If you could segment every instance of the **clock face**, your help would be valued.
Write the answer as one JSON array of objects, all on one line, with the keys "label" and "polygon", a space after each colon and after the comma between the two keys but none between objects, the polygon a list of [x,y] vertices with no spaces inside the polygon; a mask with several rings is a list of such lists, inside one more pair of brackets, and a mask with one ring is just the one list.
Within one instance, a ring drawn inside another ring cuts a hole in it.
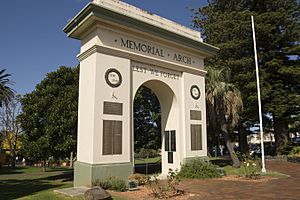
[{"label": "clock face", "polygon": [[122,77],[120,73],[117,69],[111,68],[112,69],[108,69],[105,74],[105,79],[108,85],[112,87],[119,87],[121,85],[122,81]]},{"label": "clock face", "polygon": [[190,90],[192,98],[196,100],[197,100],[200,98],[201,92],[200,94],[200,89],[197,87],[199,86],[193,85]]}]

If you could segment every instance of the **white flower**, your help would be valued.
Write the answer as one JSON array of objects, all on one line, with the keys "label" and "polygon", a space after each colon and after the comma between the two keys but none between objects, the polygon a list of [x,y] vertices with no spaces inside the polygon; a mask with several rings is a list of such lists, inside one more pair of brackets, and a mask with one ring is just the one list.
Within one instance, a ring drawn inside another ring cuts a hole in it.
[{"label": "white flower", "polygon": [[256,166],[256,164],[254,163],[251,164],[254,166]]},{"label": "white flower", "polygon": [[249,165],[249,163],[247,163],[247,168]]}]

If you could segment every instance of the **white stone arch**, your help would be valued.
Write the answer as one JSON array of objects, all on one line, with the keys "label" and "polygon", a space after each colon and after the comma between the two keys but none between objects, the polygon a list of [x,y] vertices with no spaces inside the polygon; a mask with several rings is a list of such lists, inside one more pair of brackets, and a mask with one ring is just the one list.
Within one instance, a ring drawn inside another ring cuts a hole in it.
[{"label": "white stone arch", "polygon": [[217,48],[203,42],[200,33],[153,14],[144,11],[121,1],[113,0],[93,0],[69,22],[64,29],[68,36],[82,41],[78,57],[80,64],[80,72],[78,118],[78,128],[77,161],[74,165],[74,186],[91,186],[93,180],[99,179],[103,180],[111,176],[127,179],[133,171],[134,164],[133,151],[133,99],[136,91],[140,85],[145,84],[154,90],[161,102],[163,111],[163,131],[176,130],[176,150],[173,163],[166,162],[166,154],[163,159],[163,173],[166,174],[168,169],[179,169],[180,165],[190,159],[207,156],[206,129],[205,84],[204,58],[216,54]]}]

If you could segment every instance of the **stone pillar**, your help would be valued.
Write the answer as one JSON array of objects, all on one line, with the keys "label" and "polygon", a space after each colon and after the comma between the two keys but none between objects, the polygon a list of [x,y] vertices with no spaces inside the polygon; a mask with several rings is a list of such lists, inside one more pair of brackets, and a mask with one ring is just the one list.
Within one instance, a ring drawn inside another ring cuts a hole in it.
[{"label": "stone pillar", "polygon": [[131,161],[131,151],[130,147],[131,135],[130,125],[131,121],[130,68],[130,60],[98,53],[94,53],[80,62],[79,111],[77,161],[74,167],[74,186],[83,186],[81,185],[91,186],[92,182],[98,179],[103,180],[112,176],[121,178],[127,181],[128,175],[133,173],[133,165]]}]

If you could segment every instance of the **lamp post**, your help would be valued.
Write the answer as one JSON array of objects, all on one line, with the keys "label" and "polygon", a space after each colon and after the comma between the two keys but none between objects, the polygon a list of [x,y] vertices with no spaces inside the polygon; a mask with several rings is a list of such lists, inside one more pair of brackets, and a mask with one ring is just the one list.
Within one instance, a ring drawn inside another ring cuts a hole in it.
[{"label": "lamp post", "polygon": [[251,16],[252,26],[253,36],[254,50],[255,60],[256,74],[257,84],[258,100],[259,112],[260,130],[261,142],[261,146],[262,164],[262,172],[265,173],[266,171],[265,165],[264,148],[263,132],[262,117],[261,99],[260,94],[260,88],[259,77],[258,62],[256,46],[255,29],[254,24],[254,20],[253,16]]}]

